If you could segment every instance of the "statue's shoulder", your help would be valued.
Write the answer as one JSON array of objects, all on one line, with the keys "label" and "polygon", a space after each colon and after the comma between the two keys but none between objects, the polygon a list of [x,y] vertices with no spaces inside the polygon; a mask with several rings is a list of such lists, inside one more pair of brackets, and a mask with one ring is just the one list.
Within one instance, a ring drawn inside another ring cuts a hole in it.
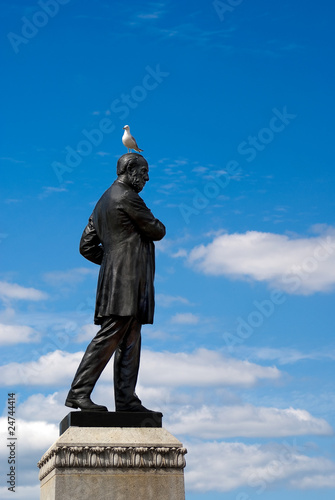
[{"label": "statue's shoulder", "polygon": [[112,185],[110,189],[111,189],[111,193],[110,191],[111,196],[121,198],[125,200],[136,200],[141,199],[138,193],[130,186],[122,181],[121,181],[117,179]]},{"label": "statue's shoulder", "polygon": [[102,196],[102,198],[106,198],[106,199],[122,197],[128,190],[128,186],[125,184],[117,180],[115,180],[111,186],[106,190]]}]

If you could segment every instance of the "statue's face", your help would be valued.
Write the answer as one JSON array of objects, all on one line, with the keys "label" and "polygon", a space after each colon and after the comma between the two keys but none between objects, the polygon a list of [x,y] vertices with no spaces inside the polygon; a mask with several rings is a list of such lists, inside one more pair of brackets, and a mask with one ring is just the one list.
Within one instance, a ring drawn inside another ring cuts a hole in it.
[{"label": "statue's face", "polygon": [[149,181],[149,174],[148,176],[149,169],[148,164],[144,158],[138,158],[136,165],[132,165],[127,172],[129,181],[136,192],[139,193],[144,187],[147,181]]}]

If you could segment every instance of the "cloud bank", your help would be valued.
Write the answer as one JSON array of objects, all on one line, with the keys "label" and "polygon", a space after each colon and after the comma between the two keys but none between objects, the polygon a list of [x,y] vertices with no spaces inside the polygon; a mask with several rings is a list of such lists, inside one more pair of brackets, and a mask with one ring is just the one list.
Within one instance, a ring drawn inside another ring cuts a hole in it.
[{"label": "cloud bank", "polygon": [[330,488],[335,487],[335,463],[328,459],[321,457],[310,457],[302,453],[299,447],[288,443],[260,445],[261,444],[248,445],[238,442],[229,443],[221,442],[206,442],[208,443],[196,444],[186,443],[189,452],[187,456],[186,483],[188,490],[205,492],[214,490],[222,492],[226,492],[239,488],[252,488],[255,496],[260,494],[271,488],[280,487],[284,484],[295,489],[305,489],[311,485],[315,488]]},{"label": "cloud bank", "polygon": [[0,345],[8,345],[20,343],[25,343],[38,342],[40,339],[40,335],[32,328],[28,326],[22,325],[11,325],[0,323]]},{"label": "cloud bank", "polygon": [[278,437],[304,435],[308,434],[317,435],[332,435],[333,431],[330,425],[323,419],[314,417],[306,410],[290,408],[284,409],[261,407],[246,404],[244,405],[225,406],[219,407],[204,406],[192,411],[191,407],[184,407],[175,414],[170,426],[174,433],[196,436],[205,439],[219,439],[235,437]]},{"label": "cloud bank", "polygon": [[195,247],[189,254],[188,261],[192,267],[205,274],[212,275],[221,275],[236,279],[246,279],[265,282],[288,293],[308,295],[317,292],[324,292],[332,290],[335,285],[335,228],[322,229],[322,234],[307,238],[295,238],[284,235],[251,231],[245,233],[225,234],[217,236],[210,244]]},{"label": "cloud bank", "polygon": [[48,298],[47,294],[41,291],[34,288],[29,288],[13,283],[5,282],[0,280],[0,298],[4,300],[9,299],[39,301]]}]

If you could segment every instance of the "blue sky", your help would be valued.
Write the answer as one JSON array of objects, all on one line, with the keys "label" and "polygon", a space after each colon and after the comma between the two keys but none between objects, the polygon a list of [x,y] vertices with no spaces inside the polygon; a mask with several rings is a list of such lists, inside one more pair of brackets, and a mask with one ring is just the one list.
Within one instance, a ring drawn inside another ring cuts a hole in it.
[{"label": "blue sky", "polygon": [[[267,1],[123,2],[65,0],[39,1],[0,1],[3,21],[1,29],[2,76],[1,207],[3,216],[0,236],[1,450],[1,470],[7,472],[7,392],[15,392],[19,450],[17,499],[34,500],[40,495],[36,462],[57,437],[59,421],[68,413],[63,402],[84,349],[95,332],[93,314],[98,267],[81,258],[77,244],[96,201],[115,179],[116,159],[126,152],[121,140],[123,126],[128,123],[150,166],[150,180],[142,194],[146,203],[167,228],[167,237],[156,245],[156,310],[154,326],[143,327],[143,349],[138,392],[145,405],[164,412],[164,426],[187,446],[186,500],[301,499],[333,499],[335,484],[335,451],[333,431],[335,425],[333,309],[335,282],[335,250],[333,136],[334,96],[334,7],[331,1]],[[112,363],[96,386],[93,399],[113,411]],[[0,493],[3,499],[12,498],[2,473]]]}]

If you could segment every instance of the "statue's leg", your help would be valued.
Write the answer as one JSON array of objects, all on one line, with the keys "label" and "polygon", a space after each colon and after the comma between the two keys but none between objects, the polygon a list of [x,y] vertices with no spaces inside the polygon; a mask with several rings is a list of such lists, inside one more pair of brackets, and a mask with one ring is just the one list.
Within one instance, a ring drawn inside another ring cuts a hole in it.
[{"label": "statue's leg", "polygon": [[72,383],[70,392],[72,397],[78,398],[89,397],[95,385],[103,370],[125,335],[128,331],[133,319],[132,317],[111,316],[103,322],[101,328],[88,346],[75,375],[74,379]]},{"label": "statue's leg", "polygon": [[134,317],[122,341],[115,352],[114,365],[114,382],[115,406],[117,411],[127,408],[140,405],[142,403],[135,393],[140,361],[141,337],[141,325]]}]

